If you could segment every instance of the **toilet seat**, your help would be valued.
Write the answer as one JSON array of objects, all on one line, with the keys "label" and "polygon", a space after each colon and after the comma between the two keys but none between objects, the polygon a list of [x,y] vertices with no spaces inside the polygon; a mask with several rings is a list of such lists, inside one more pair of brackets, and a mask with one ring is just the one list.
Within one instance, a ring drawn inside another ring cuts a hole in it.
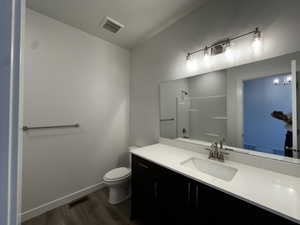
[{"label": "toilet seat", "polygon": [[131,175],[131,169],[124,167],[119,167],[121,168],[116,168],[111,170],[104,175],[104,180],[107,181],[114,181],[123,180],[127,178]]}]

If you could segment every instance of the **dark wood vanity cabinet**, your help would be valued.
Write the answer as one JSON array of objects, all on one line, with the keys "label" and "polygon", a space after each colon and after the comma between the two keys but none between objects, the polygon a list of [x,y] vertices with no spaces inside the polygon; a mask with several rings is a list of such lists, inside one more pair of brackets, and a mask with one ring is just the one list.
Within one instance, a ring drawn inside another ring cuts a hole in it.
[{"label": "dark wood vanity cabinet", "polygon": [[141,220],[143,224],[160,225],[220,225],[228,224],[233,225],[291,225],[295,223],[246,202],[209,186],[188,178],[184,176],[143,159],[134,155],[132,157],[132,197],[131,214],[132,220]]},{"label": "dark wood vanity cabinet", "polygon": [[156,165],[148,161],[132,155],[132,180],[131,178],[132,186],[131,217],[133,220],[137,219],[142,221],[147,224],[155,225],[162,224],[186,224],[181,221],[184,217],[182,216],[183,210],[186,210],[189,206],[188,197],[189,191],[188,180],[182,176],[178,176],[178,174]]},{"label": "dark wood vanity cabinet", "polygon": [[138,219],[145,220],[149,221],[149,224],[159,224],[160,218],[160,214],[159,216],[161,210],[159,201],[158,196],[158,183],[161,176],[159,172],[159,168],[155,165],[139,158],[133,156],[132,165],[132,178],[131,182],[132,182],[131,188],[132,188],[132,203],[131,215],[132,219]]}]

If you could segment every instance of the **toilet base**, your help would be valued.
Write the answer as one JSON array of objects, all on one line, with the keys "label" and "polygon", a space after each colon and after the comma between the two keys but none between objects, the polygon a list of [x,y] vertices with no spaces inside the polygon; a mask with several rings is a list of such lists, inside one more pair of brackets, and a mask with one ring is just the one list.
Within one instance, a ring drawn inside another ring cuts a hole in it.
[{"label": "toilet base", "polygon": [[130,198],[131,194],[130,193],[129,183],[128,182],[124,182],[120,184],[117,184],[109,186],[109,200],[108,198],[109,203],[113,205],[118,204]]},{"label": "toilet base", "polygon": [[127,196],[120,198],[112,198],[110,197],[108,201],[110,204],[114,205],[119,204],[125,201],[131,197],[129,194]]}]

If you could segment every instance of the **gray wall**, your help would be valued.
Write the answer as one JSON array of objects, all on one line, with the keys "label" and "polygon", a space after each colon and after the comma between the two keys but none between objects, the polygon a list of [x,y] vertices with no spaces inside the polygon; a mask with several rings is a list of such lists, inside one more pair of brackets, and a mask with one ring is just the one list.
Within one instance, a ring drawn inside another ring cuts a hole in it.
[{"label": "gray wall", "polygon": [[80,123],[80,129],[68,129],[29,131],[24,133],[23,174],[23,212],[32,209],[41,205],[102,182],[103,175],[109,170],[120,165],[125,165],[128,160],[129,118],[129,93],[130,55],[128,51],[69,26],[27,9],[26,23],[25,64],[24,87],[24,124],[33,126]]},{"label": "gray wall", "polygon": [[[158,88],[159,82],[166,80],[175,79],[208,72],[265,59],[300,50],[300,44],[299,40],[300,32],[300,28],[298,22],[300,18],[299,10],[300,6],[300,1],[296,0],[255,0],[251,1],[245,0],[212,0],[206,3],[206,4],[150,40],[133,49],[132,56],[131,93],[131,140],[132,144],[143,145],[151,144],[158,141],[159,133],[159,97]],[[202,63],[202,54],[195,56],[198,63],[198,68],[193,71],[188,71],[186,67],[185,57],[187,52],[203,47],[208,44],[219,39],[233,35],[243,33],[253,29],[258,26],[263,30],[263,48],[260,54],[255,54],[251,49],[251,37],[236,41],[234,44],[234,59],[230,61],[221,56],[214,57],[213,61],[208,65]]]}]

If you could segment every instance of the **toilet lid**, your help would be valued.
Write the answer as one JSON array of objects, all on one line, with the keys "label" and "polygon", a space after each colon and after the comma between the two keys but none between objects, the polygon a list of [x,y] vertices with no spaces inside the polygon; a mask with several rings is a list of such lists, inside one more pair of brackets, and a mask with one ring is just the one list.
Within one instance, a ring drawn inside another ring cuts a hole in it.
[{"label": "toilet lid", "polygon": [[113,169],[105,174],[104,178],[107,180],[117,180],[128,177],[130,175],[131,171],[129,168],[123,167],[119,167],[121,168],[117,168]]}]

